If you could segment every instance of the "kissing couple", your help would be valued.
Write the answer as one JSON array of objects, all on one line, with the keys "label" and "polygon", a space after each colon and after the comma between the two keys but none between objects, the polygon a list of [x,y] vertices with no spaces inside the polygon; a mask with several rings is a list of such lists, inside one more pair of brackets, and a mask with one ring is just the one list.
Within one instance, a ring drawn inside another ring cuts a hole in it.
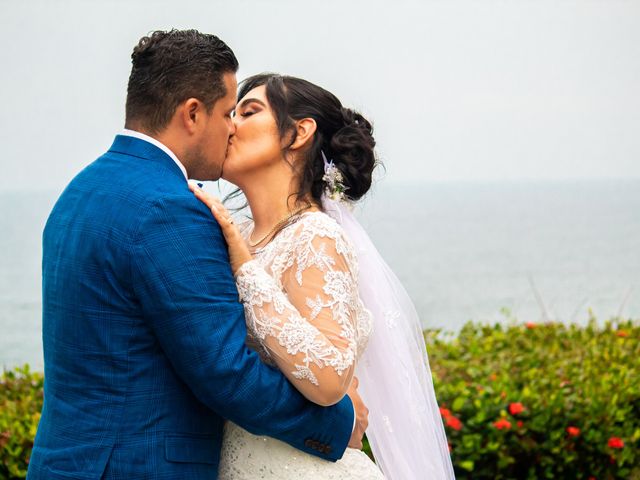
[{"label": "kissing couple", "polygon": [[[29,465],[28,479],[205,479],[209,480],[272,479],[451,479],[453,474],[447,443],[434,392],[420,325],[410,300],[351,213],[350,205],[369,191],[376,162],[371,124],[324,89],[305,80],[273,74],[255,75],[236,85],[237,60],[231,49],[218,37],[193,30],[154,31],[134,48],[127,94],[125,127],[107,152],[80,172],[64,190],[49,216],[43,235],[43,334],[45,373],[44,405]],[[222,203],[188,179],[216,180],[220,177],[238,186],[248,203],[251,221],[236,222]],[[360,450],[365,429],[377,463]]]}]

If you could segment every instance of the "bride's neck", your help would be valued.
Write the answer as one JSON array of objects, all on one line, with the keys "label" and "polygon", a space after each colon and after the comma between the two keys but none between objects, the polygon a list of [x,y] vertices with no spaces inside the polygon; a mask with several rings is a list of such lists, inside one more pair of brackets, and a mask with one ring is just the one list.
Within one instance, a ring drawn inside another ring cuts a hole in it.
[{"label": "bride's neck", "polygon": [[307,203],[306,201],[299,202],[295,193],[295,183],[292,177],[283,178],[282,173],[276,172],[271,175],[267,172],[262,172],[259,177],[245,183],[242,189],[244,194],[247,199],[254,223],[253,238],[259,238],[266,234],[280,221],[293,211]]}]

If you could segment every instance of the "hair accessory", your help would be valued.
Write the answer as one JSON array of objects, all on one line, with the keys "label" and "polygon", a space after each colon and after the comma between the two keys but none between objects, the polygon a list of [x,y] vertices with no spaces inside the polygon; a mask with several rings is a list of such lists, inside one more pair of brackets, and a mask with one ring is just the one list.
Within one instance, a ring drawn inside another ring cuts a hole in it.
[{"label": "hair accessory", "polygon": [[333,160],[329,161],[322,150],[321,153],[324,164],[324,171],[325,173],[322,179],[325,183],[325,194],[332,200],[340,202],[345,200],[345,191],[349,188],[344,186],[343,181],[343,176],[340,170],[334,165]]}]

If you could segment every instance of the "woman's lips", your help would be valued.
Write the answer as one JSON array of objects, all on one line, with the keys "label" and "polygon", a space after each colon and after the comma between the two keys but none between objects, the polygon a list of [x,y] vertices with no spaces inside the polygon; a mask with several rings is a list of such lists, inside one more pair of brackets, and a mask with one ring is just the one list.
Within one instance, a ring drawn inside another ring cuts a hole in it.
[{"label": "woman's lips", "polygon": [[227,156],[228,156],[230,147],[232,146],[232,142],[230,141],[228,141],[227,147],[225,153],[225,160]]}]

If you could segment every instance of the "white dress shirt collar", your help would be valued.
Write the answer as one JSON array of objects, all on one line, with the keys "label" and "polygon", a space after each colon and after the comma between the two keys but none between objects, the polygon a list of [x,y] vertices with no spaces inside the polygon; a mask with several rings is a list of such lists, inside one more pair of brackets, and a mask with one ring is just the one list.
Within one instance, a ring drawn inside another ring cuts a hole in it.
[{"label": "white dress shirt collar", "polygon": [[143,133],[125,128],[120,133],[120,135],[134,137],[152,144],[162,150],[173,159],[184,175],[185,179],[188,179],[186,168],[184,166],[179,160],[175,154],[165,145],[157,140]]}]

